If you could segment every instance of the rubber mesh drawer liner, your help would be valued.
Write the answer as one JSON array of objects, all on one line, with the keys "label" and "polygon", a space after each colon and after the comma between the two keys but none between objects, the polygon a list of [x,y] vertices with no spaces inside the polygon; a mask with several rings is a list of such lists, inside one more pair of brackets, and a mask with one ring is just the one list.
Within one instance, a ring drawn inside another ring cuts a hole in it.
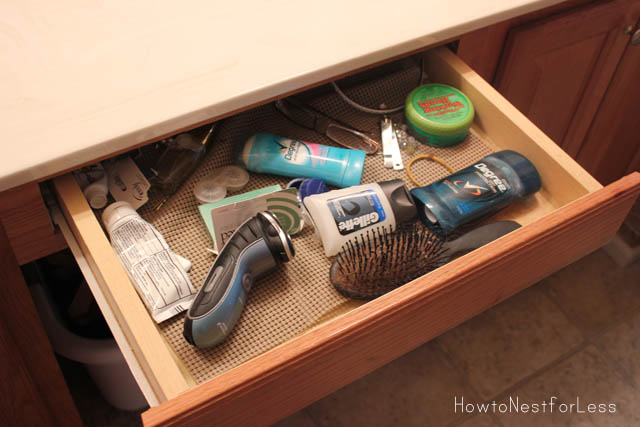
[{"label": "rubber mesh drawer liner", "polygon": [[[294,259],[280,268],[273,274],[257,283],[251,291],[243,314],[228,339],[222,344],[212,349],[200,350],[189,345],[182,336],[184,315],[179,315],[159,325],[162,332],[197,383],[204,382],[236,366],[364,303],[344,298],[334,290],[328,278],[331,261],[324,256],[320,242],[315,240],[310,225],[305,225],[304,230],[293,238],[296,254]],[[190,260],[194,264],[189,274],[195,286],[199,288],[215,258],[206,248],[212,247],[211,239],[202,221],[192,191],[198,180],[220,167],[234,163],[237,148],[247,137],[256,132],[266,132],[334,146],[330,140],[312,131],[297,126],[280,114],[271,103],[231,117],[223,122],[216,137],[216,142],[204,162],[176,194],[158,211],[153,210],[159,199],[153,199],[140,210],[141,215],[158,228],[174,251]],[[354,99],[368,106],[375,107],[384,101],[387,106],[400,105],[410,90],[416,86],[420,68],[415,63],[412,67],[391,71],[384,75],[364,82],[342,81],[345,92]],[[379,117],[360,112],[349,106],[332,91],[315,90],[315,97],[306,100],[317,109],[379,137]],[[415,155],[432,153],[447,161],[456,169],[462,168],[492,152],[488,145],[472,132],[463,143],[450,148],[440,149],[420,145]],[[405,171],[394,171],[383,167],[382,152],[366,157],[362,183],[367,183],[400,178],[411,188],[415,186],[408,179]],[[434,162],[420,161],[411,168],[419,182],[428,184],[449,174],[446,170]],[[244,192],[275,184],[285,187],[290,178],[251,173],[251,178]],[[412,157],[403,152],[405,166]],[[392,117],[402,120],[402,113]]]}]

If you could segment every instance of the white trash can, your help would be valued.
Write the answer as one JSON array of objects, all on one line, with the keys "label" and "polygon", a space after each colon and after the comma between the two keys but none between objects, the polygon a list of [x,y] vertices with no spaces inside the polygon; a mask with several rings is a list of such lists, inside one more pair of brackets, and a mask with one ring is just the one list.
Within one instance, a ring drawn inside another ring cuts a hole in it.
[{"label": "white trash can", "polygon": [[139,388],[125,360],[114,339],[94,339],[82,337],[72,332],[65,326],[59,313],[47,290],[41,285],[36,283],[29,287],[35,304],[41,318],[45,330],[56,353],[68,359],[84,364],[89,374],[107,402],[116,408],[123,410],[138,410],[147,406],[147,402]]}]

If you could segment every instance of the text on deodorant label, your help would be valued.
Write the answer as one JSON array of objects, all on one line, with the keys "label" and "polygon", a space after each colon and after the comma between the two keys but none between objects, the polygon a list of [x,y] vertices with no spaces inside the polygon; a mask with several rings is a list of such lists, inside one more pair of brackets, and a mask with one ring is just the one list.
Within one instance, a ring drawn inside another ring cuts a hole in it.
[{"label": "text on deodorant label", "polygon": [[386,214],[378,196],[373,189],[328,200],[328,206],[334,218],[338,230],[341,235],[346,235],[376,224],[382,222],[386,219]]}]

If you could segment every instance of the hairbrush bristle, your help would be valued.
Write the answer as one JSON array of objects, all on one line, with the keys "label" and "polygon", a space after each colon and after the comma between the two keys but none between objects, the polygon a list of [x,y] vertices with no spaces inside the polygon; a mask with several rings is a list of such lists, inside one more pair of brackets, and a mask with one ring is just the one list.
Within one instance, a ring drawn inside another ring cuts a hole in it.
[{"label": "hairbrush bristle", "polygon": [[362,299],[372,299],[392,290],[444,264],[446,259],[443,241],[421,224],[404,225],[393,231],[385,226],[370,230],[356,239],[345,244],[331,266],[330,279],[336,289],[347,297]]}]

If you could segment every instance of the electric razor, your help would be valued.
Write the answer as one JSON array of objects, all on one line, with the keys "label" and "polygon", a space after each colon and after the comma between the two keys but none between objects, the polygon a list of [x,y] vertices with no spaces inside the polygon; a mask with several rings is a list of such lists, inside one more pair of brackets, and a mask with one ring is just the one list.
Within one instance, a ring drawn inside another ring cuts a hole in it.
[{"label": "electric razor", "polygon": [[183,335],[189,343],[199,348],[207,348],[217,345],[227,337],[235,325],[244,308],[248,294],[255,281],[271,272],[282,262],[287,262],[294,257],[294,249],[290,237],[283,229],[274,215],[266,210],[252,217],[239,226],[224,246],[207,275],[203,284],[195,298],[186,315]]}]

